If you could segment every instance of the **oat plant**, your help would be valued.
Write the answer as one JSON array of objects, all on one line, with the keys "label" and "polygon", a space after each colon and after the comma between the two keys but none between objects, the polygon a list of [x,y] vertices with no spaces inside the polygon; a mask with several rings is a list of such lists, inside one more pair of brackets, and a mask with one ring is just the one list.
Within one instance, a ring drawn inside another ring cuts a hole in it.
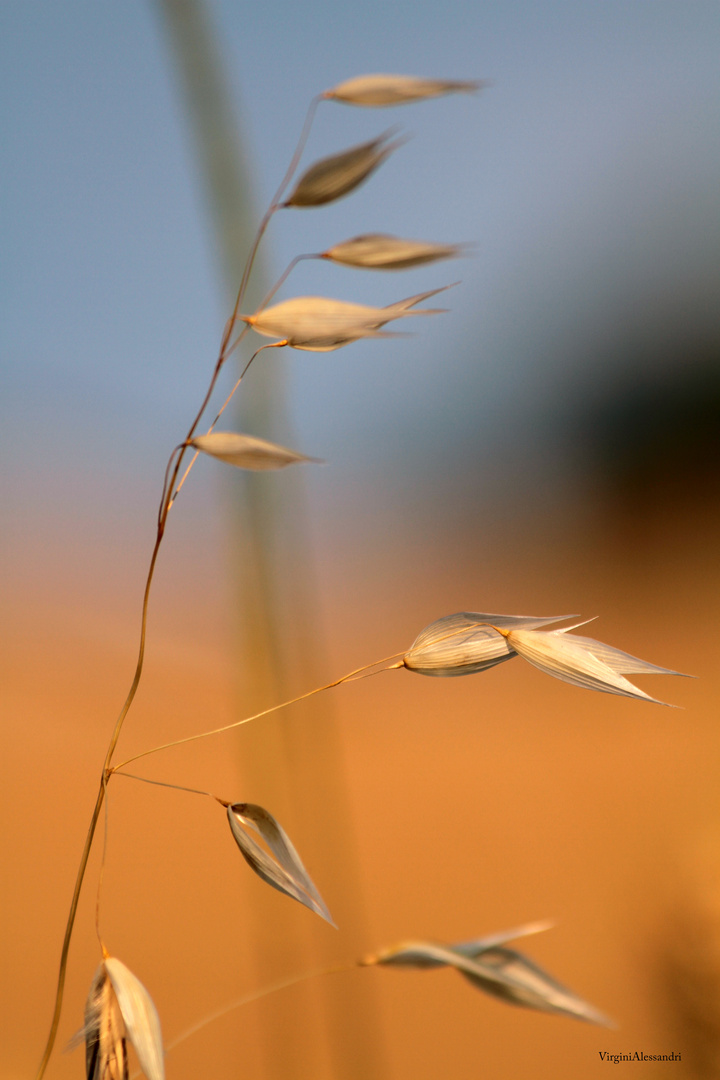
[{"label": "oat plant", "polygon": [[[381,671],[403,670],[434,677],[463,677],[519,657],[542,671],[577,687],[655,701],[626,677],[633,674],[675,674],[593,639],[569,632],[581,625],[556,626],[576,616],[503,615],[468,611],[442,616],[420,632],[409,647],[236,722],[164,744],[117,762],[115,750],[142,677],[149,601],[156,564],[174,503],[200,453],[237,468],[262,471],[316,463],[318,459],[261,438],[217,428],[222,416],[256,358],[266,349],[283,348],[323,352],[336,350],[366,338],[389,338],[446,309],[422,306],[452,284],[401,299],[393,288],[387,305],[373,306],[317,296],[295,296],[275,302],[275,296],[301,259],[318,259],[362,270],[383,271],[393,277],[404,269],[456,258],[467,252],[466,243],[411,239],[373,232],[343,239],[322,251],[297,255],[254,313],[242,311],[256,253],[270,221],[279,211],[318,208],[349,195],[372,176],[405,140],[393,129],[316,162],[297,173],[316,110],[324,102],[371,108],[394,107],[454,93],[475,93],[485,82],[436,80],[396,75],[369,75],[350,79],[313,98],[290,165],[256,232],[205,395],[183,440],[174,448],[167,462],[158,511],[156,536],[143,595],[137,663],[128,694],[115,723],[100,773],[97,794],[79,866],[62,947],[54,1013],[36,1080],[44,1075],[56,1038],[62,1006],[69,947],[88,860],[110,783],[118,776],[174,787],[127,771],[133,761],[258,720],[290,704]],[[510,1004],[606,1025],[606,1017],[507,943],[548,928],[548,923],[536,923],[455,944],[411,941],[385,947],[356,961],[358,966],[401,966],[413,969],[453,968],[474,988]],[[103,945],[98,922],[101,958],[85,1004],[85,1022],[76,1039],[85,1043],[87,1080],[128,1080],[128,1042],[148,1080],[163,1080],[165,1052],[158,1015],[146,987]],[[194,789],[179,789],[215,801],[222,809],[244,861],[265,883],[334,925],[332,916],[287,833],[268,808]],[[250,330],[271,340],[256,347],[210,424],[207,420],[220,374]],[[301,975],[228,1005],[229,1009],[305,977]],[[207,1017],[197,1023],[186,1036],[216,1018]]]}]

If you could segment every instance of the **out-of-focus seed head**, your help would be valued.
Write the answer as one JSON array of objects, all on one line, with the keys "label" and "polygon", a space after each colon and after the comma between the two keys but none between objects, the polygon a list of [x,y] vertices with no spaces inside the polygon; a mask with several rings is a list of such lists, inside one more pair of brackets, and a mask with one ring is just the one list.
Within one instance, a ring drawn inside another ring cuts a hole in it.
[{"label": "out-of-focus seed head", "polygon": [[447,258],[458,257],[468,245],[458,244],[438,244],[422,241],[408,240],[384,234],[365,234],[334,245],[322,253],[323,258],[351,267],[380,270],[402,270]]},{"label": "out-of-focus seed head", "polygon": [[401,105],[453,93],[472,93],[490,85],[489,80],[440,80],[393,74],[370,74],[349,79],[325,92],[323,98],[357,106],[376,107]]},{"label": "out-of-focus seed head", "polygon": [[148,1080],[165,1080],[162,1038],[158,1014],[147,990],[122,962],[113,957],[106,957],[95,973],[85,1008],[85,1024],[82,1032],[86,1045],[86,1080],[129,1080],[126,1040],[130,1042],[136,1053],[142,1070]]},{"label": "out-of-focus seed head", "polygon": [[503,943],[512,938],[547,928],[547,924],[530,924],[519,929],[455,945],[442,945],[421,941],[408,941],[367,956],[360,961],[360,965],[401,966],[425,969],[451,966],[478,989],[508,1003],[544,1012],[555,1013],[605,1026],[613,1026],[609,1020],[591,1005],[563,986],[523,954],[505,947]]},{"label": "out-of-focus seed head", "polygon": [[103,962],[95,973],[85,1006],[85,1022],[82,1032],[75,1038],[84,1037],[86,1054],[86,1080],[128,1080],[128,1064],[125,1026],[115,993]]},{"label": "out-of-focus seed head", "polygon": [[[232,834],[246,862],[259,877],[272,887],[303,904],[334,926],[330,913],[289,838],[275,818],[260,806],[247,803],[237,803],[227,807],[227,815]],[[268,847],[269,853],[251,836],[251,830],[260,836]]]},{"label": "out-of-focus seed head", "polygon": [[403,659],[404,667],[424,675],[440,677],[454,677],[480,672],[514,657],[516,652],[501,631],[513,627],[529,629],[564,620],[570,616],[552,617],[513,616],[472,612],[460,612],[439,619],[425,627],[417,637]]},{"label": "out-of-focus seed head", "polygon": [[509,647],[539,669],[567,683],[584,688],[664,704],[638,688],[624,677],[624,673],[654,673],[678,675],[682,673],[662,668],[639,659],[594,639],[568,634],[569,627],[561,630],[543,631],[513,628],[505,636]]},{"label": "out-of-focus seed head", "polygon": [[389,335],[380,329],[392,320],[409,316],[437,314],[441,309],[410,310],[422,301],[444,290],[434,289],[380,308],[321,297],[296,297],[261,310],[253,315],[238,316],[261,335],[282,339],[293,348],[312,351],[331,351],[356,340]]}]

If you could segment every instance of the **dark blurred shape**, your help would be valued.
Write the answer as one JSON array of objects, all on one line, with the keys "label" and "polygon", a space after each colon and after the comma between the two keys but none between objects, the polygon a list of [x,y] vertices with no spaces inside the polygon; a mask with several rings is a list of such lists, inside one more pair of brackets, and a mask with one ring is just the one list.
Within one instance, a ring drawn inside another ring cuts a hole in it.
[{"label": "dark blurred shape", "polygon": [[590,397],[578,411],[576,437],[605,490],[606,497],[617,502],[620,512],[633,516],[664,507],[669,501],[685,503],[716,499],[720,493],[720,334],[713,339],[694,336],[692,327],[668,327],[658,348],[656,332],[644,339],[626,339],[607,349],[612,361],[623,375],[607,385],[603,392]]}]

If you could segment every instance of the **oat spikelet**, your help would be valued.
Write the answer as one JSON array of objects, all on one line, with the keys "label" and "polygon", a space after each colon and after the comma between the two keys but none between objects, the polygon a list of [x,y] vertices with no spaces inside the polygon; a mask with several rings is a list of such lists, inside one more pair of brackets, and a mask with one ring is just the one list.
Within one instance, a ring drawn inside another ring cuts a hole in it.
[{"label": "oat spikelet", "polygon": [[322,460],[308,456],[258,437],[239,433],[214,431],[191,439],[190,445],[202,452],[234,466],[255,471],[281,469],[293,464],[306,463],[323,464]]},{"label": "oat spikelet", "polygon": [[128,1080],[129,1074],[127,1051],[127,1040],[131,1043],[136,1053],[142,1070],[148,1080],[165,1080],[162,1037],[157,1011],[146,989],[120,960],[108,956],[100,965],[95,973],[85,1007],[85,1024],[80,1035],[86,1043],[86,1080]]},{"label": "oat spikelet", "polygon": [[363,183],[405,140],[400,137],[392,142],[388,141],[395,132],[389,131],[366,143],[355,146],[341,153],[320,160],[313,165],[301,176],[284,205],[288,207],[315,207],[334,201],[348,194]]},{"label": "oat spikelet", "polygon": [[442,244],[405,239],[385,234],[364,234],[334,245],[322,253],[322,257],[330,261],[357,268],[380,270],[398,270],[411,268],[436,261],[461,255],[468,245],[460,244]]},{"label": "oat spikelet", "polygon": [[128,1065],[125,1027],[115,994],[103,962],[96,971],[85,1006],[85,1024],[83,1031],[86,1047],[86,1080],[127,1080],[129,1074]]},{"label": "oat spikelet", "polygon": [[490,85],[488,80],[442,80],[392,74],[371,74],[353,78],[345,81],[324,93],[324,98],[358,106],[377,107],[400,105],[458,92],[471,93]]}]

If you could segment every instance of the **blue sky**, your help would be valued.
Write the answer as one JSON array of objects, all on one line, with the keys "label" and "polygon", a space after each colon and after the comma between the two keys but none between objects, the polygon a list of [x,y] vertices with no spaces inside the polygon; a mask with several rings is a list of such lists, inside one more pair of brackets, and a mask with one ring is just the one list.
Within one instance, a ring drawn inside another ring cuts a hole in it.
[{"label": "blue sky", "polygon": [[[359,193],[323,210],[278,216],[267,235],[266,264],[277,274],[291,257],[361,232],[382,231],[430,239],[477,241],[477,257],[402,275],[374,275],[313,264],[302,266],[283,294],[316,292],[379,304],[462,277],[449,299],[452,314],[417,324],[418,336],[392,343],[363,343],[328,356],[294,354],[285,361],[294,422],[302,448],[381,480],[388,454],[423,465],[436,453],[452,459],[469,431],[473,445],[533,416],[564,395],[609,376],[572,362],[573,342],[602,331],[623,306],[650,297],[660,306],[684,293],[692,316],[717,326],[712,300],[717,281],[720,78],[720,8],[715,2],[491,3],[445,2],[250,4],[216,0],[209,5],[261,213],[287,163],[310,98],[319,90],[366,70],[494,79],[494,86],[482,94],[381,111],[322,106],[305,160],[336,151],[398,123],[413,136]],[[2,361],[5,456],[49,496],[63,473],[101,469],[122,483],[129,464],[141,474],[179,438],[206,381],[226,314],[205,203],[159,8],[155,3],[5,2],[0,10],[2,103]]]}]

